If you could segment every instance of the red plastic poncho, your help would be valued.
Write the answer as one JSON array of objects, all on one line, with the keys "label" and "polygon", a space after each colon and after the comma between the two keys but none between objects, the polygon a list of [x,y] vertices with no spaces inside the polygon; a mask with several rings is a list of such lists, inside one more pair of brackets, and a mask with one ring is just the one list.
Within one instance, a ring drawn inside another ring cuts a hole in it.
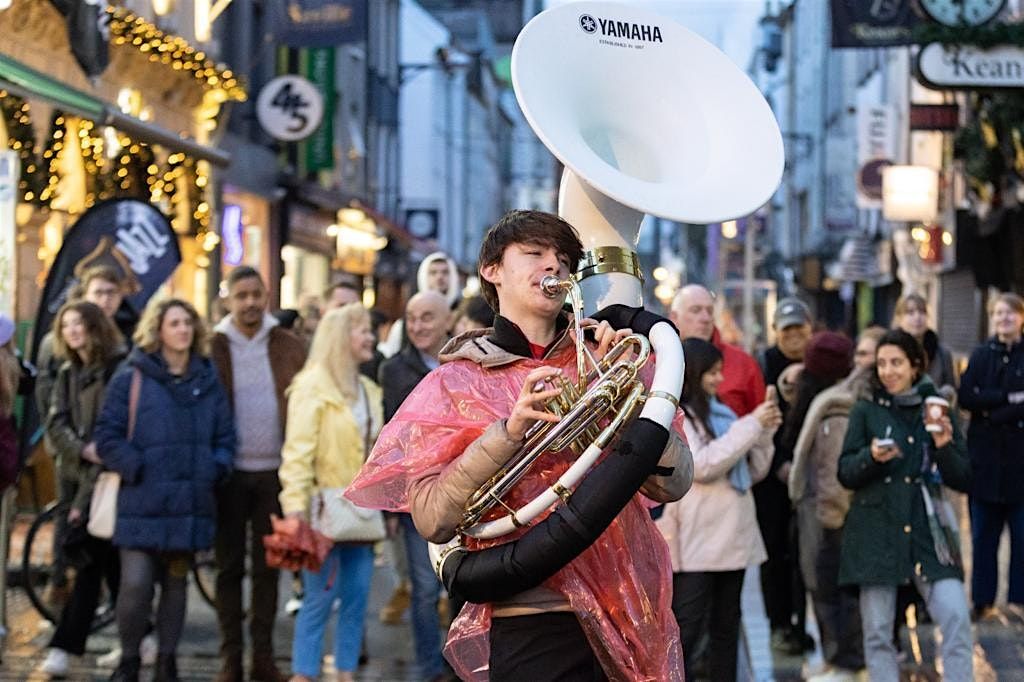
[{"label": "red plastic poncho", "polygon": [[[612,680],[683,680],[683,664],[678,628],[671,609],[672,590],[671,565],[667,546],[651,519],[643,497],[638,493],[594,544],[543,584],[547,588],[564,595],[577,617],[605,671]],[[497,420],[507,418],[529,372],[543,365],[561,367],[567,378],[576,379],[575,347],[571,344],[543,360],[524,359],[488,370],[468,360],[449,361],[423,379],[380,434],[371,456],[345,493],[348,498],[363,507],[408,512],[407,483],[431,472],[439,472]],[[487,680],[491,604],[466,604],[449,631],[445,654],[462,680]],[[555,481],[569,466],[574,456],[568,452],[544,454],[506,498],[515,509],[526,503]],[[505,544],[525,531],[489,541],[465,540],[470,549]],[[650,375],[650,362],[642,375]],[[681,433],[679,419],[673,426]]]}]

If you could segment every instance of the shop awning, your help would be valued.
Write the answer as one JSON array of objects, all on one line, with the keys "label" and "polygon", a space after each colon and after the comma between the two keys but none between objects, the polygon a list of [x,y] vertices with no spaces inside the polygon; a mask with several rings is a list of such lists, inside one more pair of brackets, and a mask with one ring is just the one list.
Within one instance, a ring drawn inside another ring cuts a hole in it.
[{"label": "shop awning", "polygon": [[111,126],[131,136],[137,141],[154,144],[204,160],[222,168],[230,164],[230,154],[220,149],[201,144],[190,138],[184,137],[166,129],[126,114],[97,98],[69,86],[26,66],[0,53],[0,87],[22,97],[44,99],[65,112],[89,119],[101,125]]}]

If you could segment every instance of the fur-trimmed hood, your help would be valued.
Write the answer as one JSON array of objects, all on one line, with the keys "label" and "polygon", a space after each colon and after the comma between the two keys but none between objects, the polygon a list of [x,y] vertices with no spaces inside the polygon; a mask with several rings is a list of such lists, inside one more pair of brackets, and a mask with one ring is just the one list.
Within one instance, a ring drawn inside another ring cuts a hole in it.
[{"label": "fur-trimmed hood", "polygon": [[417,291],[425,291],[429,290],[427,278],[430,263],[442,259],[447,263],[449,271],[449,289],[445,296],[450,309],[458,300],[460,291],[459,282],[459,274],[455,261],[442,251],[435,251],[428,255],[421,261],[417,273]]}]

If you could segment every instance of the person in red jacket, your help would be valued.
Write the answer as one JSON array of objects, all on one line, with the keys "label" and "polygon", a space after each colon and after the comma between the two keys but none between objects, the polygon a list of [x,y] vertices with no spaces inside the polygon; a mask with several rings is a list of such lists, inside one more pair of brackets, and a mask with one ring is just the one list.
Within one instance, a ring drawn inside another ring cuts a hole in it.
[{"label": "person in red jacket", "polygon": [[722,354],[724,379],[718,390],[717,398],[740,417],[750,414],[763,400],[765,393],[765,383],[756,359],[737,346],[724,342],[714,323],[714,295],[702,285],[690,284],[681,288],[673,301],[669,316],[679,329],[681,339],[696,338],[711,342]]}]

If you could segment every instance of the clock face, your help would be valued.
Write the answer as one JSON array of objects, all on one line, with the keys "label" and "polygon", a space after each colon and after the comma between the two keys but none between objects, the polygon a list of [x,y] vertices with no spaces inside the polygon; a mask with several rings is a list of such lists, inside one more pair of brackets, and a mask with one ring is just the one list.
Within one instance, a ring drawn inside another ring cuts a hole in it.
[{"label": "clock face", "polygon": [[983,24],[989,21],[999,14],[1007,0],[919,0],[921,6],[932,19],[947,26],[957,26],[966,25],[975,26]]}]

